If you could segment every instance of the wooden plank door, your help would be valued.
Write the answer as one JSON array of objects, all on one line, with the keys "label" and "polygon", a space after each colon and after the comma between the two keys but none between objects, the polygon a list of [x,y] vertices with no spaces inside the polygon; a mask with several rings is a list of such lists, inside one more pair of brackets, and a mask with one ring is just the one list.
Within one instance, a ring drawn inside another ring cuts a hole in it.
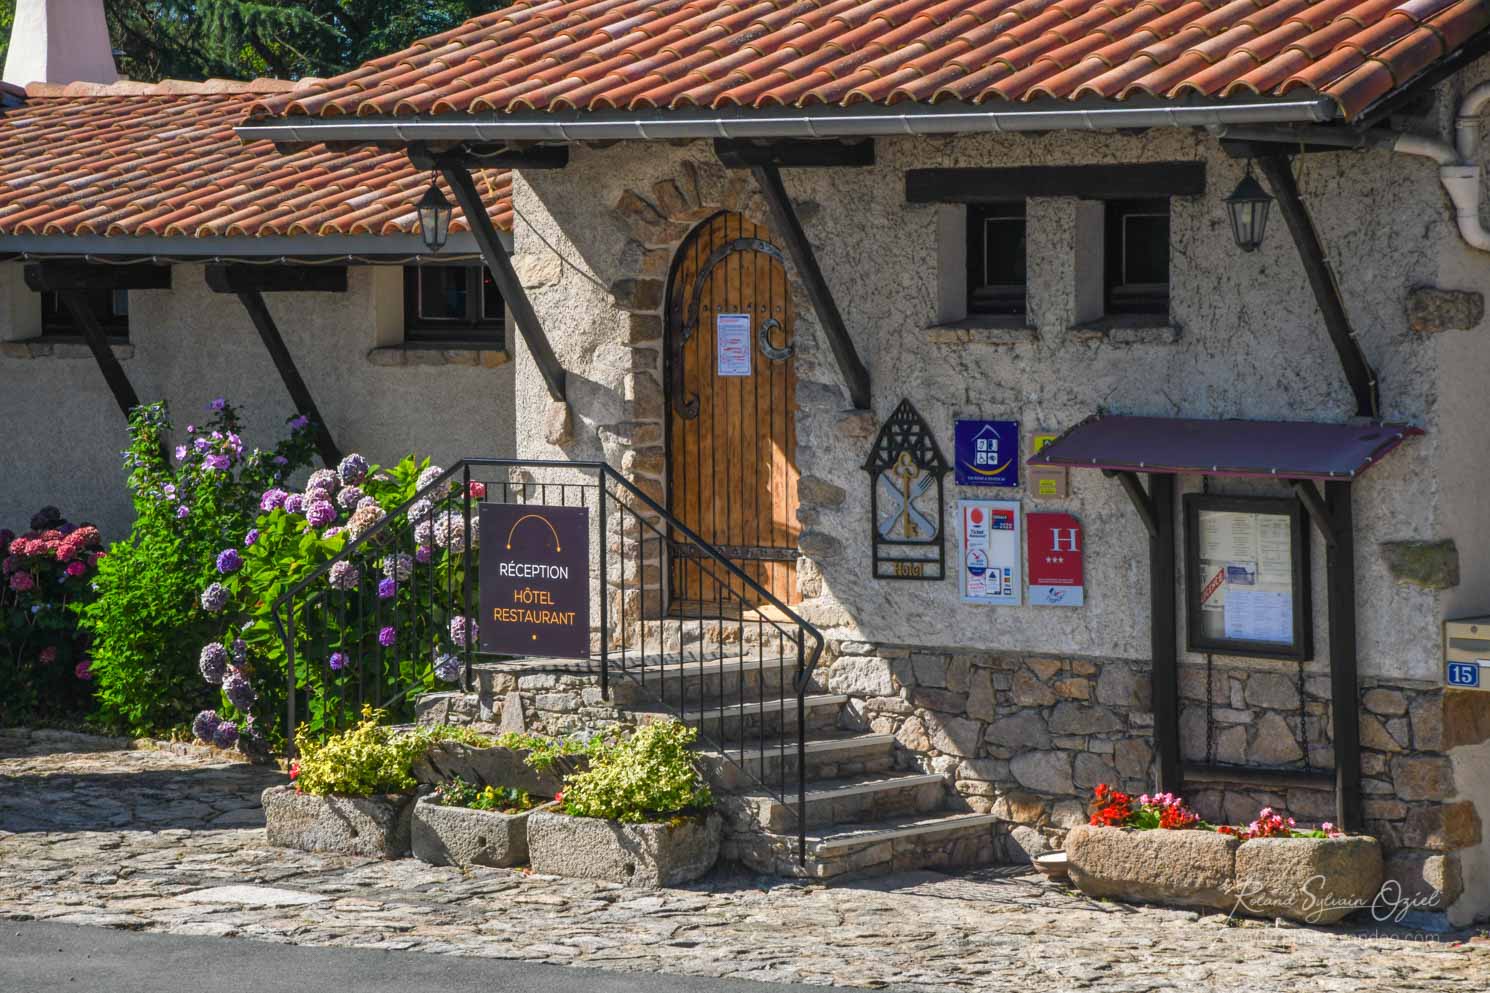
[{"label": "wooden plank door", "polygon": [[[798,540],[794,344],[795,317],[782,254],[765,230],[736,213],[724,212],[701,224],[681,246],[673,266],[668,313],[669,381],[669,495],[670,511],[782,603],[797,603],[796,562]],[[672,601],[683,606],[717,604],[758,606],[762,598],[737,581],[730,585],[717,565],[678,555],[671,566]]]}]

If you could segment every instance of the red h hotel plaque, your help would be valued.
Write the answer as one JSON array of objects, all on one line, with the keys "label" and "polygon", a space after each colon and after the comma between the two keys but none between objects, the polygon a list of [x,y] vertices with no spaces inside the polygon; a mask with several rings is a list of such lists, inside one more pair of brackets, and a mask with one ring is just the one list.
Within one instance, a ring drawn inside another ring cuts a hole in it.
[{"label": "red h hotel plaque", "polygon": [[508,504],[481,504],[480,509],[480,649],[483,653],[561,658],[588,658],[590,653],[588,508]]},{"label": "red h hotel plaque", "polygon": [[1082,606],[1084,602],[1084,551],[1082,527],[1075,517],[1069,514],[1032,512],[1026,515],[1027,567],[1030,601],[1031,605]]}]

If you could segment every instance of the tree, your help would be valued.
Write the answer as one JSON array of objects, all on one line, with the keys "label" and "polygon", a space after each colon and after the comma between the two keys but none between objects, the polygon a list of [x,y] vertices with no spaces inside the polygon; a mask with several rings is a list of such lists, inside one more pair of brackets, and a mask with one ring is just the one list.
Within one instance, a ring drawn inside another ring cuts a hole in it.
[{"label": "tree", "polygon": [[[507,5],[510,0],[104,0],[120,74],[136,80],[227,78],[329,76],[351,69],[367,60],[407,46],[415,39],[450,29],[469,18]],[[0,0],[0,61],[4,58],[16,0]]]}]

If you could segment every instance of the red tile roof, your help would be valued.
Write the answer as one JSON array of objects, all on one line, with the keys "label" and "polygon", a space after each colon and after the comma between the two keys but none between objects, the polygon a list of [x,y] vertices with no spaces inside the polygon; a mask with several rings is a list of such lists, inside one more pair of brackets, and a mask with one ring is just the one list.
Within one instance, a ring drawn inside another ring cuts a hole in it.
[{"label": "red tile roof", "polygon": [[[0,95],[0,235],[78,235],[182,237],[388,235],[418,233],[414,204],[430,182],[427,174],[414,168],[402,152],[365,148],[344,152],[316,145],[282,156],[270,142],[243,143],[233,131],[253,101],[290,88],[288,83],[262,79],[254,82],[72,84],[65,86],[32,83],[22,101],[13,87]],[[477,176],[485,186],[495,224],[511,230],[510,173],[492,170]],[[452,219],[452,232],[466,229],[458,207]]]},{"label": "red tile roof", "polygon": [[504,10],[480,17],[331,80],[306,81],[293,92],[255,102],[254,116],[399,116],[544,110],[810,107],[828,105],[1099,99],[1324,95],[1350,118],[1490,25],[1490,0],[731,0],[519,0]]}]

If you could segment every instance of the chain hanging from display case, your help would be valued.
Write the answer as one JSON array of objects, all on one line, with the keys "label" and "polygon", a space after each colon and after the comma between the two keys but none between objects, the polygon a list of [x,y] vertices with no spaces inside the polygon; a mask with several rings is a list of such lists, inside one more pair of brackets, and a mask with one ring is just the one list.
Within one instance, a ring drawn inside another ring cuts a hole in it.
[{"label": "chain hanging from display case", "polygon": [[945,577],[944,519],[944,475],[950,469],[925,421],[908,400],[903,399],[883,426],[863,468],[870,473],[873,568],[874,578],[939,580]]}]

